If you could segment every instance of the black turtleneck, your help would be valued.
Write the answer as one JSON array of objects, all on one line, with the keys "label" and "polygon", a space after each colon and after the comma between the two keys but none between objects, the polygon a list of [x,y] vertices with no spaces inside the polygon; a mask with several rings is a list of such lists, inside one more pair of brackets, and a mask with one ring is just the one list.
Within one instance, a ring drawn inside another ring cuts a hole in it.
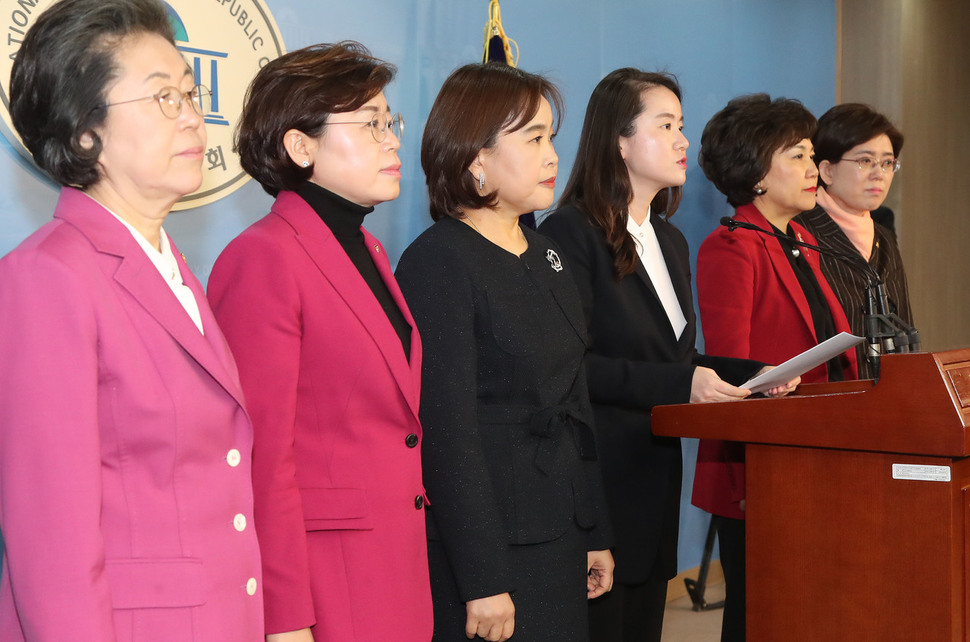
[{"label": "black turtleneck", "polygon": [[400,309],[395,302],[386,284],[382,278],[365,244],[365,238],[361,228],[365,215],[373,211],[374,207],[364,207],[347,200],[314,183],[306,182],[296,191],[314,210],[331,231],[366,283],[383,309],[400,340],[406,358],[410,361],[411,328]]},{"label": "black turtleneck", "polygon": [[[794,239],[795,235],[790,225],[786,227],[785,233],[771,223],[772,230],[776,233],[788,237],[779,241],[806,298],[812,318],[817,340],[820,343],[835,335],[836,331],[834,319],[814,271],[804,256],[804,249],[786,239]],[[840,356],[836,356],[828,361],[828,381],[843,381],[845,376]]]}]

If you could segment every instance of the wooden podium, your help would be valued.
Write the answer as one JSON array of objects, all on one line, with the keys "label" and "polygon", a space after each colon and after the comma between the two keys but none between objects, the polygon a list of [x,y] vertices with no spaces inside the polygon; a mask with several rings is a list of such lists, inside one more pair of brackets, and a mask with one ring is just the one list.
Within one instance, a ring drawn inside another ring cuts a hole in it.
[{"label": "wooden podium", "polygon": [[881,380],[799,386],[798,393],[782,399],[756,399],[723,403],[655,407],[651,426],[657,435],[726,439],[746,442],[747,639],[751,642],[796,641],[969,641],[970,585],[970,430],[970,349],[946,352],[883,356]]}]

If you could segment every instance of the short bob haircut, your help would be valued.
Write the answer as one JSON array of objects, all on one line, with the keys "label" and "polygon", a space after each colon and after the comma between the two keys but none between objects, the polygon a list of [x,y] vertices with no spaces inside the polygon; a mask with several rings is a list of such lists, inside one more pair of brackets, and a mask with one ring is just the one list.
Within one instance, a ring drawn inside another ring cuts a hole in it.
[{"label": "short bob haircut", "polygon": [[[103,125],[106,117],[106,88],[117,77],[119,66],[115,55],[126,37],[149,33],[159,35],[174,46],[173,30],[164,6],[157,0],[59,0],[43,12],[26,34],[12,66],[10,85],[10,111],[13,124],[37,165],[61,185],[87,188],[100,181],[98,159],[102,151],[102,142],[95,130]],[[94,144],[89,149],[82,146],[80,138],[86,131],[92,136]]]},{"label": "short bob haircut", "polygon": [[[588,103],[575,160],[559,206],[573,205],[584,211],[593,224],[605,232],[614,262],[614,274],[617,279],[633,273],[639,260],[634,241],[627,231],[628,206],[634,195],[628,169],[620,153],[619,139],[632,137],[636,132],[636,119],[645,109],[644,92],[657,87],[665,87],[681,101],[682,93],[676,77],[669,73],[648,72],[633,68],[620,68],[606,75],[594,88]],[[669,218],[676,210],[682,197],[682,185],[659,191],[651,203],[651,214]]]},{"label": "short bob haircut", "polygon": [[554,132],[558,126],[564,107],[563,100],[557,87],[541,76],[529,73],[499,62],[481,64],[469,64],[454,71],[445,81],[431,109],[423,135],[421,150],[421,163],[426,176],[432,219],[436,221],[448,216],[460,219],[467,209],[493,208],[498,204],[497,191],[482,195],[478,191],[478,183],[467,169],[482,150],[494,147],[501,133],[517,131],[526,125],[538,112],[542,98],[548,100],[554,111]]},{"label": "short bob haircut", "polygon": [[396,67],[372,56],[365,46],[355,41],[344,41],[334,44],[318,44],[287,53],[267,63],[257,74],[248,88],[240,120],[235,133],[234,149],[239,155],[243,169],[261,184],[265,191],[275,197],[280,191],[296,189],[312,176],[313,166],[303,168],[292,161],[284,145],[284,134],[291,129],[297,129],[313,139],[323,134],[328,119],[332,114],[357,110],[383,90],[395,76]]},{"label": "short bob haircut", "polygon": [[734,208],[753,202],[756,195],[755,186],[770,170],[773,154],[780,150],[788,149],[804,139],[811,139],[816,132],[817,120],[798,100],[783,98],[771,99],[767,94],[761,93],[734,98],[707,123],[702,135],[698,161],[708,179],[722,192]]},{"label": "short bob haircut", "polygon": [[846,103],[830,108],[818,121],[818,130],[813,138],[816,165],[826,160],[832,163],[837,162],[852,148],[884,134],[889,138],[895,157],[900,155],[904,140],[902,133],[884,116],[867,105],[859,103]]}]

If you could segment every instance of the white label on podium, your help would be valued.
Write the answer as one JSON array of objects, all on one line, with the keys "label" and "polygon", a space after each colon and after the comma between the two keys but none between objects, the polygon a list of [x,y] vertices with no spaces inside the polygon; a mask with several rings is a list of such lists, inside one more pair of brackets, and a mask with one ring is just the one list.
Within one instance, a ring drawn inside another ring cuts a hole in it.
[{"label": "white label on podium", "polygon": [[949,466],[918,465],[908,464],[892,464],[892,479],[951,482],[951,472]]}]

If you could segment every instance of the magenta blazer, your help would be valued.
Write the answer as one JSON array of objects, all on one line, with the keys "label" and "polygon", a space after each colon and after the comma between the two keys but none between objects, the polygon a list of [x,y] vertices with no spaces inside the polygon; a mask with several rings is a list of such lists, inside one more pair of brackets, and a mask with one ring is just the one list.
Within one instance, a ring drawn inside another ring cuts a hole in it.
[{"label": "magenta blazer", "polygon": [[215,264],[208,285],[209,298],[237,360],[255,430],[254,477],[257,528],[263,561],[267,634],[313,626],[316,641],[385,640],[427,642],[431,637],[433,620],[428,572],[420,456],[422,433],[419,417],[421,342],[381,244],[365,230],[365,240],[380,273],[412,329],[409,364],[399,338],[377,300],[328,227],[298,194],[282,191],[268,214],[230,243]]},{"label": "magenta blazer", "polygon": [[243,406],[236,368],[197,280],[180,259],[181,275],[198,302],[206,335],[201,334],[129,231],[98,203],[76,189],[63,188],[53,219],[0,261],[0,525],[6,546],[0,590],[0,641],[254,641],[262,639],[261,571],[253,520],[250,475],[252,428]]},{"label": "magenta blazer", "polygon": [[[749,230],[730,231],[720,226],[701,244],[697,261],[697,289],[706,353],[728,357],[747,358],[771,364],[778,364],[818,344],[807,300],[778,240]],[[745,488],[743,445],[715,440],[702,440],[699,446],[692,501],[694,505],[714,514],[740,519],[745,516],[739,507]],[[817,252],[801,248],[816,277],[832,315],[836,332],[851,331],[841,305],[822,273]],[[770,231],[770,224],[753,204],[738,207],[734,218]],[[856,352],[854,348],[842,355],[845,379],[857,379]],[[828,381],[827,367],[823,364],[802,376],[803,384]],[[791,229],[805,242],[815,244],[814,237],[794,221]]]}]

